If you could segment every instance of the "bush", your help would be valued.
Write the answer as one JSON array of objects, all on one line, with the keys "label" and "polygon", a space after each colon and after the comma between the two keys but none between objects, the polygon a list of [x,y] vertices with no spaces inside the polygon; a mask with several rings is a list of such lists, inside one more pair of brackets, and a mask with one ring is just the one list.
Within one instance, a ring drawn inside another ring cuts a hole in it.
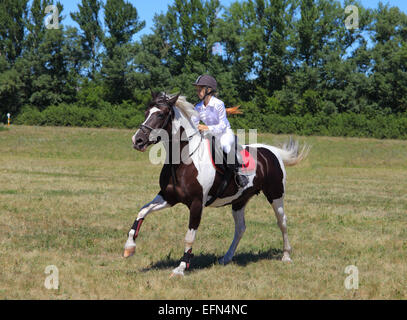
[{"label": "bush", "polygon": [[15,124],[34,125],[42,125],[43,120],[43,115],[37,108],[29,106],[24,106],[20,112],[20,113],[16,118],[14,122]]},{"label": "bush", "polygon": [[61,104],[57,106],[50,106],[41,112],[32,107],[25,107],[17,117],[15,123],[19,124],[49,126],[64,126],[87,127],[105,127],[128,128],[132,128],[136,127],[142,123],[144,119],[144,112],[140,112],[140,108],[128,102],[124,102],[123,104],[115,106],[106,103],[102,109],[96,109],[88,107],[80,107],[76,105]]},{"label": "bush", "polygon": [[[244,114],[228,117],[233,129],[256,129],[260,132],[268,132],[276,134],[287,134],[333,136],[358,137],[371,137],[381,139],[407,139],[407,115],[386,115],[380,114],[376,116],[352,113],[335,113],[329,116],[324,112],[320,112],[314,115],[308,113],[303,116],[295,115],[281,115],[269,112],[275,101],[270,101],[271,103],[261,109],[253,102],[245,103],[243,108]],[[41,112],[32,107],[25,106],[15,120],[15,124],[58,126],[99,127],[136,128],[144,121],[144,114],[145,106],[138,105],[130,101],[125,101],[119,105],[106,104],[100,109],[64,104],[49,107]]]},{"label": "bush", "polygon": [[308,114],[303,117],[297,116],[291,116],[269,115],[264,120],[269,132],[277,134],[321,135],[326,136],[364,137],[371,137],[381,139],[407,139],[407,115],[401,116],[390,115],[388,116],[380,115],[375,118],[369,119],[367,115],[351,113],[335,114],[329,116],[323,113],[320,113],[314,116]]},{"label": "bush", "polygon": [[103,99],[106,95],[106,90],[103,86],[92,83],[86,81],[78,92],[77,97],[78,102],[76,103],[81,107],[96,109],[102,109],[110,104]]}]

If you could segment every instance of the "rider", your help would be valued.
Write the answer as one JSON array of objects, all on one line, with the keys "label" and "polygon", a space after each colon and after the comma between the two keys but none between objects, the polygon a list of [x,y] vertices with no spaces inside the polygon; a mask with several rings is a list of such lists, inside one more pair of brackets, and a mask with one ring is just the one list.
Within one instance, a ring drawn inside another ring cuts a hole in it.
[{"label": "rider", "polygon": [[[223,150],[227,155],[232,151],[235,146],[235,136],[232,130],[229,122],[227,118],[227,114],[224,103],[215,96],[217,85],[216,79],[209,75],[200,75],[194,84],[197,90],[197,94],[201,102],[196,105],[195,110],[199,113],[198,117],[194,116],[191,118],[200,131],[204,131],[209,130],[214,135],[219,138]],[[240,173],[239,170],[242,162],[241,157],[239,152],[235,152],[235,160],[233,164],[227,164],[228,168],[234,172],[235,174],[237,184],[241,187],[245,187],[248,182],[248,178]],[[204,122],[206,126],[200,124],[200,121]]]}]

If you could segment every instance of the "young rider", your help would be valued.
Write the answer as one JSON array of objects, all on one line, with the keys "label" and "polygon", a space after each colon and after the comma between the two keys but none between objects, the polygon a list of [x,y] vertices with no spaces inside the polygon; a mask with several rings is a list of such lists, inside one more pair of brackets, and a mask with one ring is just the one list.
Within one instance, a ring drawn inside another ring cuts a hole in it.
[{"label": "young rider", "polygon": [[[211,75],[202,75],[192,84],[196,86],[197,94],[201,102],[196,105],[195,110],[199,112],[199,117],[192,117],[193,121],[200,131],[204,131],[209,130],[214,135],[219,138],[223,150],[227,155],[232,151],[235,146],[235,136],[232,130],[229,122],[227,118],[227,114],[224,103],[214,96],[217,89],[217,82]],[[246,186],[248,182],[248,178],[239,172],[239,167],[242,162],[241,157],[239,152],[235,152],[235,160],[233,164],[228,164],[228,168],[232,170],[235,173],[236,181],[240,187]],[[201,120],[206,125],[200,125]]]}]

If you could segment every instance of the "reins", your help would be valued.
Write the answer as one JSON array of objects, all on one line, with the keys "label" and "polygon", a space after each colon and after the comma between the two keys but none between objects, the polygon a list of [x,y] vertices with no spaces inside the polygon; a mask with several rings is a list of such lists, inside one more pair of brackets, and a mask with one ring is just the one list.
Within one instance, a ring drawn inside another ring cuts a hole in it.
[{"label": "reins", "polygon": [[[146,134],[145,129],[147,129],[150,131],[150,135],[154,130],[165,130],[168,125],[174,114],[174,111],[172,107],[170,107],[170,112],[161,128],[152,128],[152,127],[145,124],[141,124],[139,128]],[[174,190],[175,192],[175,188],[178,183],[177,182],[175,170],[174,165],[172,162],[172,151],[169,156],[170,161],[171,173],[174,183]],[[203,140],[203,137],[201,133],[201,140],[198,144],[195,150],[189,154],[189,157],[192,157],[196,152],[199,148]],[[193,137],[200,133],[200,132],[197,128],[196,132],[191,135],[192,136],[187,137],[188,141],[188,145],[189,144]],[[171,137],[168,141],[158,140],[154,143],[156,144],[160,142],[167,142],[172,145],[173,140]]]}]

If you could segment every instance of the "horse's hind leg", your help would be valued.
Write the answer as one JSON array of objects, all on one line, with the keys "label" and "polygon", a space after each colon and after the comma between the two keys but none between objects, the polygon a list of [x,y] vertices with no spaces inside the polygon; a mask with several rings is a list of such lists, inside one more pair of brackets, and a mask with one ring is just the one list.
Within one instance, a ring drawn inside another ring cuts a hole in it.
[{"label": "horse's hind leg", "polygon": [[243,236],[244,233],[246,229],[245,221],[244,216],[245,206],[239,209],[235,207],[233,209],[233,216],[235,223],[235,233],[233,241],[228,251],[224,257],[220,259],[219,258],[219,263],[225,265],[231,262],[232,260],[238,245]]},{"label": "horse's hind leg", "polygon": [[270,203],[272,203],[273,208],[275,212],[276,218],[277,216],[278,225],[282,233],[283,237],[284,248],[282,249],[284,250],[283,255],[282,261],[285,262],[292,262],[290,255],[292,249],[290,245],[288,237],[287,224],[287,219],[284,210],[284,199],[283,197],[279,199],[275,200],[271,200],[267,197]]}]

